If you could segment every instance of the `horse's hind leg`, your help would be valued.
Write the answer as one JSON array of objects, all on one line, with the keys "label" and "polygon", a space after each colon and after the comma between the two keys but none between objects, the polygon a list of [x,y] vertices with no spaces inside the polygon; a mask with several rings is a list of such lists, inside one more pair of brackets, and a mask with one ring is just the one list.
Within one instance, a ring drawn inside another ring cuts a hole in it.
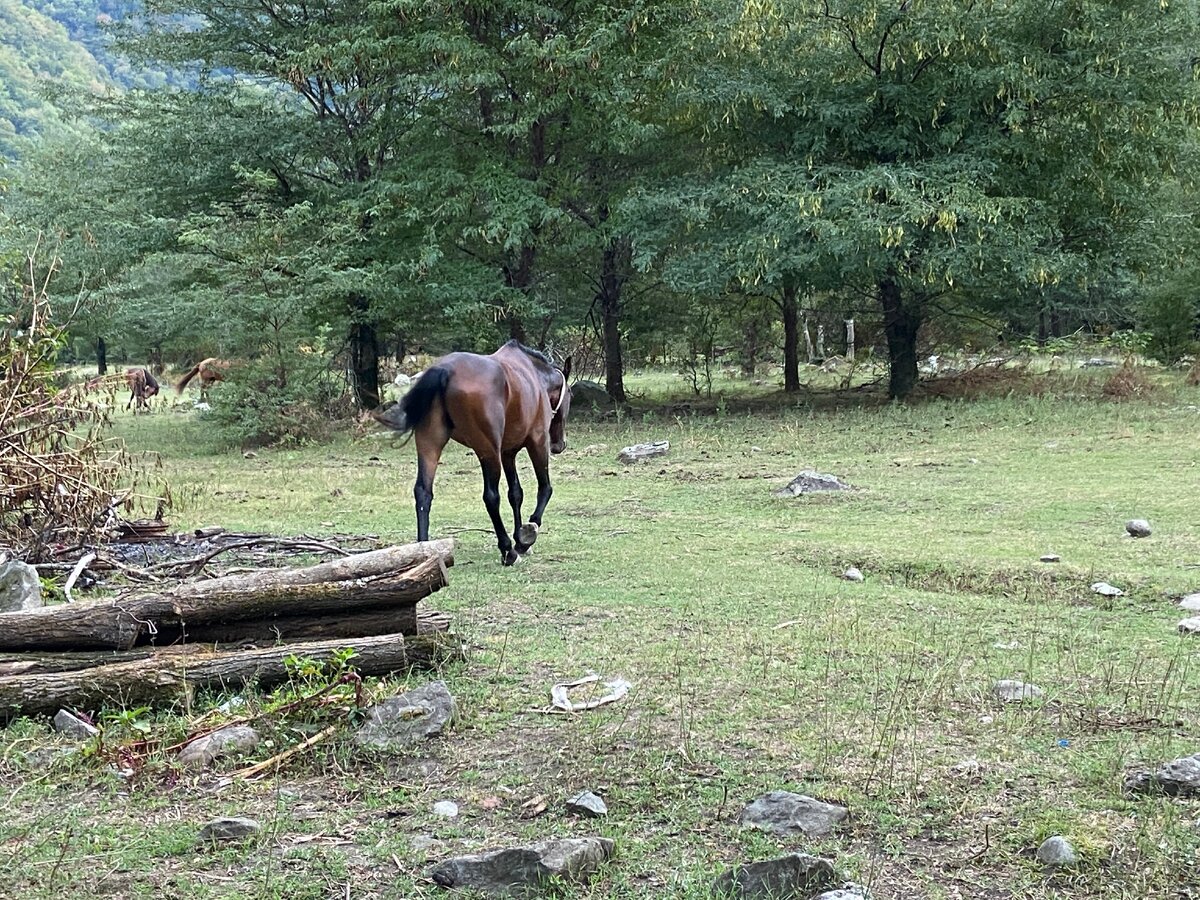
[{"label": "horse's hind leg", "polygon": [[421,425],[414,436],[418,456],[417,477],[414,486],[414,496],[417,521],[418,541],[429,541],[429,525],[430,513],[433,497],[433,484],[441,453],[448,441],[444,427]]}]

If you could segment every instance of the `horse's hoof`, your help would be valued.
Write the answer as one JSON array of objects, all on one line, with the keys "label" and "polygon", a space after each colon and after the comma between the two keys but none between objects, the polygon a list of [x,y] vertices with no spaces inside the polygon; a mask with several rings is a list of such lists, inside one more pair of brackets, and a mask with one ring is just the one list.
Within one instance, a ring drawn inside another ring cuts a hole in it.
[{"label": "horse's hoof", "polygon": [[521,560],[521,556],[514,550],[510,550],[502,554],[502,565],[506,567],[512,566]]},{"label": "horse's hoof", "polygon": [[536,541],[539,533],[539,529],[537,524],[533,522],[527,522],[518,529],[516,535],[516,543],[518,551],[523,554],[527,552]]}]

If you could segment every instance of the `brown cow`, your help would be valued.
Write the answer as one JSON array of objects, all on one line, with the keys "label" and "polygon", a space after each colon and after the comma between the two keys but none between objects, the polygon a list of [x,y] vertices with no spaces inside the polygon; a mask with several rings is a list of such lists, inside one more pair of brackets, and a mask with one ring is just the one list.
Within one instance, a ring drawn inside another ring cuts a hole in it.
[{"label": "brown cow", "polygon": [[231,365],[231,361],[218,358],[207,358],[199,362],[188,371],[178,384],[176,388],[178,395],[182,393],[187,384],[198,375],[200,379],[200,392],[201,400],[206,400],[208,390],[214,382],[224,381],[225,373]]},{"label": "brown cow", "polygon": [[127,411],[136,402],[134,409],[134,415],[140,410],[150,411],[149,399],[159,393],[159,384],[149,370],[144,368],[132,368],[125,371],[125,379],[131,391],[131,395],[126,407]]}]

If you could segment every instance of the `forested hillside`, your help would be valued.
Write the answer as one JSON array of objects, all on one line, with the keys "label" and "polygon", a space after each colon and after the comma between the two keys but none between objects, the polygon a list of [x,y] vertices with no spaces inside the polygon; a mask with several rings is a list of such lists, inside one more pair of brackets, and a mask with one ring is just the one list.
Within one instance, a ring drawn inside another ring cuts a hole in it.
[{"label": "forested hillside", "polygon": [[110,82],[110,76],[85,45],[73,39],[64,26],[32,5],[21,0],[0,0],[0,155],[11,159],[19,155],[22,140],[37,136],[55,136],[71,129],[70,117],[63,109],[70,104],[62,98],[63,92],[83,90],[98,91]]}]

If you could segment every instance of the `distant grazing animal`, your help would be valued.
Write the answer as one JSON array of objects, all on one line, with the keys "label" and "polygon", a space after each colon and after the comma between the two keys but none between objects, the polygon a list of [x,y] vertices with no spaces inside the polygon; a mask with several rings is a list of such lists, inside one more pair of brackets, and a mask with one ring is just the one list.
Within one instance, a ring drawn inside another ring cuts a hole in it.
[{"label": "distant grazing animal", "polygon": [[144,368],[133,368],[125,370],[125,378],[131,392],[130,399],[127,403],[126,410],[136,402],[134,409],[135,414],[140,410],[150,411],[149,399],[159,393],[159,384],[150,371]]},{"label": "distant grazing animal", "polygon": [[[560,370],[544,354],[511,340],[490,356],[452,352],[429,367],[397,404],[375,418],[399,432],[413,432],[418,458],[417,477],[414,491],[419,541],[428,541],[434,476],[444,447],[452,439],[472,449],[481,463],[484,485],[483,499],[496,533],[503,566],[514,565],[535,543],[545,508],[553,492],[549,475],[549,454],[559,454],[566,448],[565,427],[571,400],[569,358]],[[537,503],[528,523],[521,520],[522,493],[515,457],[522,448],[529,454],[538,483]],[[499,479],[503,470],[516,526],[512,539],[507,533],[500,512]]]},{"label": "distant grazing animal", "polygon": [[188,383],[198,375],[200,379],[200,395],[202,400],[206,399],[208,390],[214,383],[225,379],[225,374],[231,365],[231,361],[218,358],[206,358],[198,363],[189,370],[176,386],[177,393],[181,394]]}]

